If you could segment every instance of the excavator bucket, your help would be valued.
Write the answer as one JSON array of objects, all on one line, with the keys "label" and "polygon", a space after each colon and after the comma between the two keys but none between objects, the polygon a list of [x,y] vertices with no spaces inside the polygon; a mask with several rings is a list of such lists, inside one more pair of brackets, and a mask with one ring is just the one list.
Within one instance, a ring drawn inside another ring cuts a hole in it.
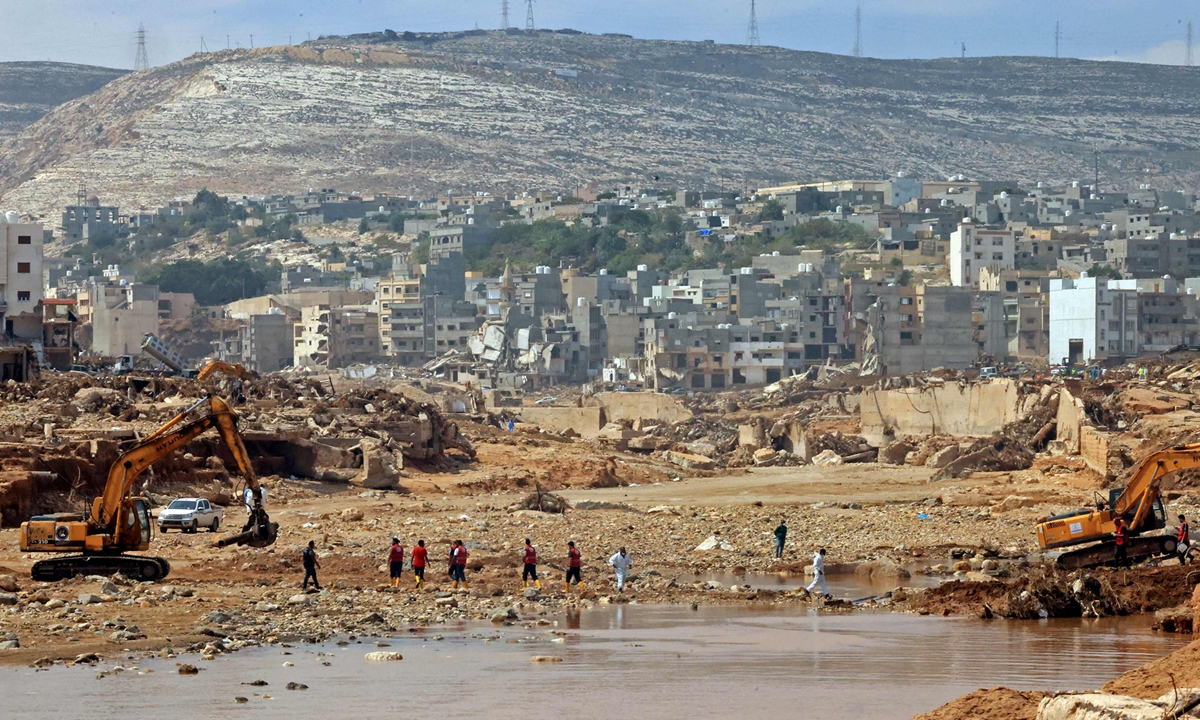
[{"label": "excavator bucket", "polygon": [[260,532],[258,528],[253,528],[244,532],[222,538],[216,543],[217,547],[226,547],[232,545],[256,547],[266,547],[274,544],[277,538],[279,523],[271,522],[266,525],[265,532]]}]

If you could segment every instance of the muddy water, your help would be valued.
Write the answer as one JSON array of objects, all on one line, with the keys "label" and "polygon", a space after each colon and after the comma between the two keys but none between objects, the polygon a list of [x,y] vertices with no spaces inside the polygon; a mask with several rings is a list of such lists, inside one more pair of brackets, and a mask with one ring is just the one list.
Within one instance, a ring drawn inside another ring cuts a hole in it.
[{"label": "muddy water", "polygon": [[[241,651],[211,662],[180,658],[205,668],[198,676],[178,676],[172,660],[121,661],[129,670],[97,680],[98,668],[0,669],[0,690],[5,716],[23,719],[181,717],[330,718],[525,718],[552,711],[575,720],[610,718],[907,718],[977,688],[999,685],[1044,689],[1089,689],[1184,643],[1178,636],[1152,636],[1146,618],[1017,622],[932,618],[887,613],[835,615],[713,607],[609,606],[558,618],[560,637],[536,627],[447,626],[382,640],[404,655],[403,662],[369,663],[362,656],[377,649],[374,642]],[[562,664],[531,664],[533,655],[560,655]],[[288,681],[308,684],[309,690],[286,691]],[[267,688],[241,685],[259,679],[269,682]]]},{"label": "muddy water", "polygon": [[[837,598],[854,599],[880,595],[900,587],[935,587],[944,581],[940,576],[916,574],[902,580],[879,578],[865,578],[852,574],[830,574],[826,579],[830,594]],[[705,573],[693,576],[682,576],[676,580],[681,583],[687,582],[716,580],[726,587],[748,585],[755,589],[765,589],[785,591],[808,586],[812,581],[812,576],[750,573],[741,576],[728,573]]]}]

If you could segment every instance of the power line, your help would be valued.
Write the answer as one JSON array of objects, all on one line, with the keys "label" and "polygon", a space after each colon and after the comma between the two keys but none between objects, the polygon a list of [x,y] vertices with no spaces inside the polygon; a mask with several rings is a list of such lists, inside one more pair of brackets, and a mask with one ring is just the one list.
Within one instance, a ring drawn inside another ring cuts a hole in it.
[{"label": "power line", "polygon": [[533,0],[526,0],[527,10],[526,27],[526,31],[531,32],[535,30],[535,26],[533,10]]},{"label": "power line", "polygon": [[143,24],[139,24],[139,28],[137,32],[137,47],[134,66],[134,72],[149,70],[149,65],[145,42],[146,36]]},{"label": "power line", "polygon": [[748,29],[747,44],[751,46],[756,46],[760,44],[760,39],[756,15],[756,0],[751,0],[750,9],[750,17]]},{"label": "power line", "polygon": [[861,12],[861,6],[856,6],[855,13],[855,39],[853,51],[853,56],[857,58],[862,57],[861,26],[862,15]]},{"label": "power line", "polygon": [[509,0],[502,0],[501,15],[501,28],[507,30],[509,27]]}]

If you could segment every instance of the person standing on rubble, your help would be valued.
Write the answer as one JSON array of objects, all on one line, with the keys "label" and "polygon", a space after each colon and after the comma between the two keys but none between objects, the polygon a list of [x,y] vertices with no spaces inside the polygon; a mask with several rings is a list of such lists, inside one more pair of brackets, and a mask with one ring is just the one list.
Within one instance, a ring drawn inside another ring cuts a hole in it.
[{"label": "person standing on rubble", "polygon": [[1180,514],[1178,517],[1179,523],[1177,534],[1177,554],[1181,565],[1187,564],[1187,556],[1190,549],[1190,531],[1189,526],[1184,515]]},{"label": "person standing on rubble", "polygon": [[417,546],[412,549],[412,566],[416,583],[416,589],[420,589],[423,587],[425,570],[427,563],[427,550],[423,539],[417,541]]},{"label": "person standing on rubble", "polygon": [[821,588],[822,595],[826,600],[832,597],[829,593],[825,578],[825,561],[826,549],[822,548],[815,553],[813,560],[814,580],[806,587],[806,591],[811,592],[819,584]]},{"label": "person standing on rubble", "polygon": [[319,558],[315,551],[315,541],[310,540],[307,546],[302,553],[302,558],[304,570],[304,578],[302,584],[302,590],[307,590],[308,583],[311,578],[315,590],[321,590],[316,574],[316,570],[320,568]]},{"label": "person standing on rubble", "polygon": [[526,538],[523,556],[522,591],[527,589],[529,579],[533,581],[537,590],[541,589],[540,583],[537,572],[537,553],[535,548],[531,544],[530,539]]},{"label": "person standing on rubble", "polygon": [[782,558],[788,529],[783,519],[774,531],[775,543],[775,558]]},{"label": "person standing on rubble", "polygon": [[574,541],[568,541],[568,566],[565,581],[565,593],[569,594],[571,580],[574,578],[579,587],[581,594],[584,592],[585,587],[581,577],[581,553],[575,546]]},{"label": "person standing on rubble", "polygon": [[625,547],[621,547],[618,552],[609,559],[609,564],[614,568],[616,576],[617,588],[619,593],[623,593],[626,578],[628,571],[633,565],[631,556],[628,555]]},{"label": "person standing on rubble", "polygon": [[463,589],[468,589],[468,585],[465,574],[466,563],[468,555],[467,550],[461,540],[456,540],[452,556],[452,562],[451,575],[453,582],[453,589],[458,589],[460,581]]},{"label": "person standing on rubble", "polygon": [[404,548],[400,543],[399,539],[394,537],[392,543],[389,553],[388,561],[391,581],[390,586],[398,589],[402,575],[404,562]]},{"label": "person standing on rubble", "polygon": [[1114,541],[1114,560],[1118,568],[1126,565],[1128,561],[1126,543],[1127,545],[1128,535],[1123,518],[1119,516],[1115,519],[1115,530],[1113,535]]}]

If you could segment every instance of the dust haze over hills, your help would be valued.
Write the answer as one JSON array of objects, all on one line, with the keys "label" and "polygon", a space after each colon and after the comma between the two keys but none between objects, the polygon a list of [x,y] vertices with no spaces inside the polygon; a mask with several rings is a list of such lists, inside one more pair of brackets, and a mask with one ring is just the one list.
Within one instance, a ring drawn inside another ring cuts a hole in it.
[{"label": "dust haze over hills", "polygon": [[39,213],[55,213],[82,186],[130,210],[205,187],[224,193],[292,192],[309,187],[408,193],[572,187],[587,182],[646,182],[658,175],[660,185],[757,186],[792,179],[882,175],[899,171],[938,180],[956,172],[976,178],[1061,182],[1092,177],[1093,145],[1099,145],[1101,180],[1105,186],[1149,183],[1194,189],[1200,177],[1200,73],[1190,68],[1026,57],[888,61],[758,47],[543,32],[476,32],[419,36],[376,34],[324,39],[301,46],[221,51],[118,78],[91,96],[65,103],[0,147],[0,188],[5,206]]}]

